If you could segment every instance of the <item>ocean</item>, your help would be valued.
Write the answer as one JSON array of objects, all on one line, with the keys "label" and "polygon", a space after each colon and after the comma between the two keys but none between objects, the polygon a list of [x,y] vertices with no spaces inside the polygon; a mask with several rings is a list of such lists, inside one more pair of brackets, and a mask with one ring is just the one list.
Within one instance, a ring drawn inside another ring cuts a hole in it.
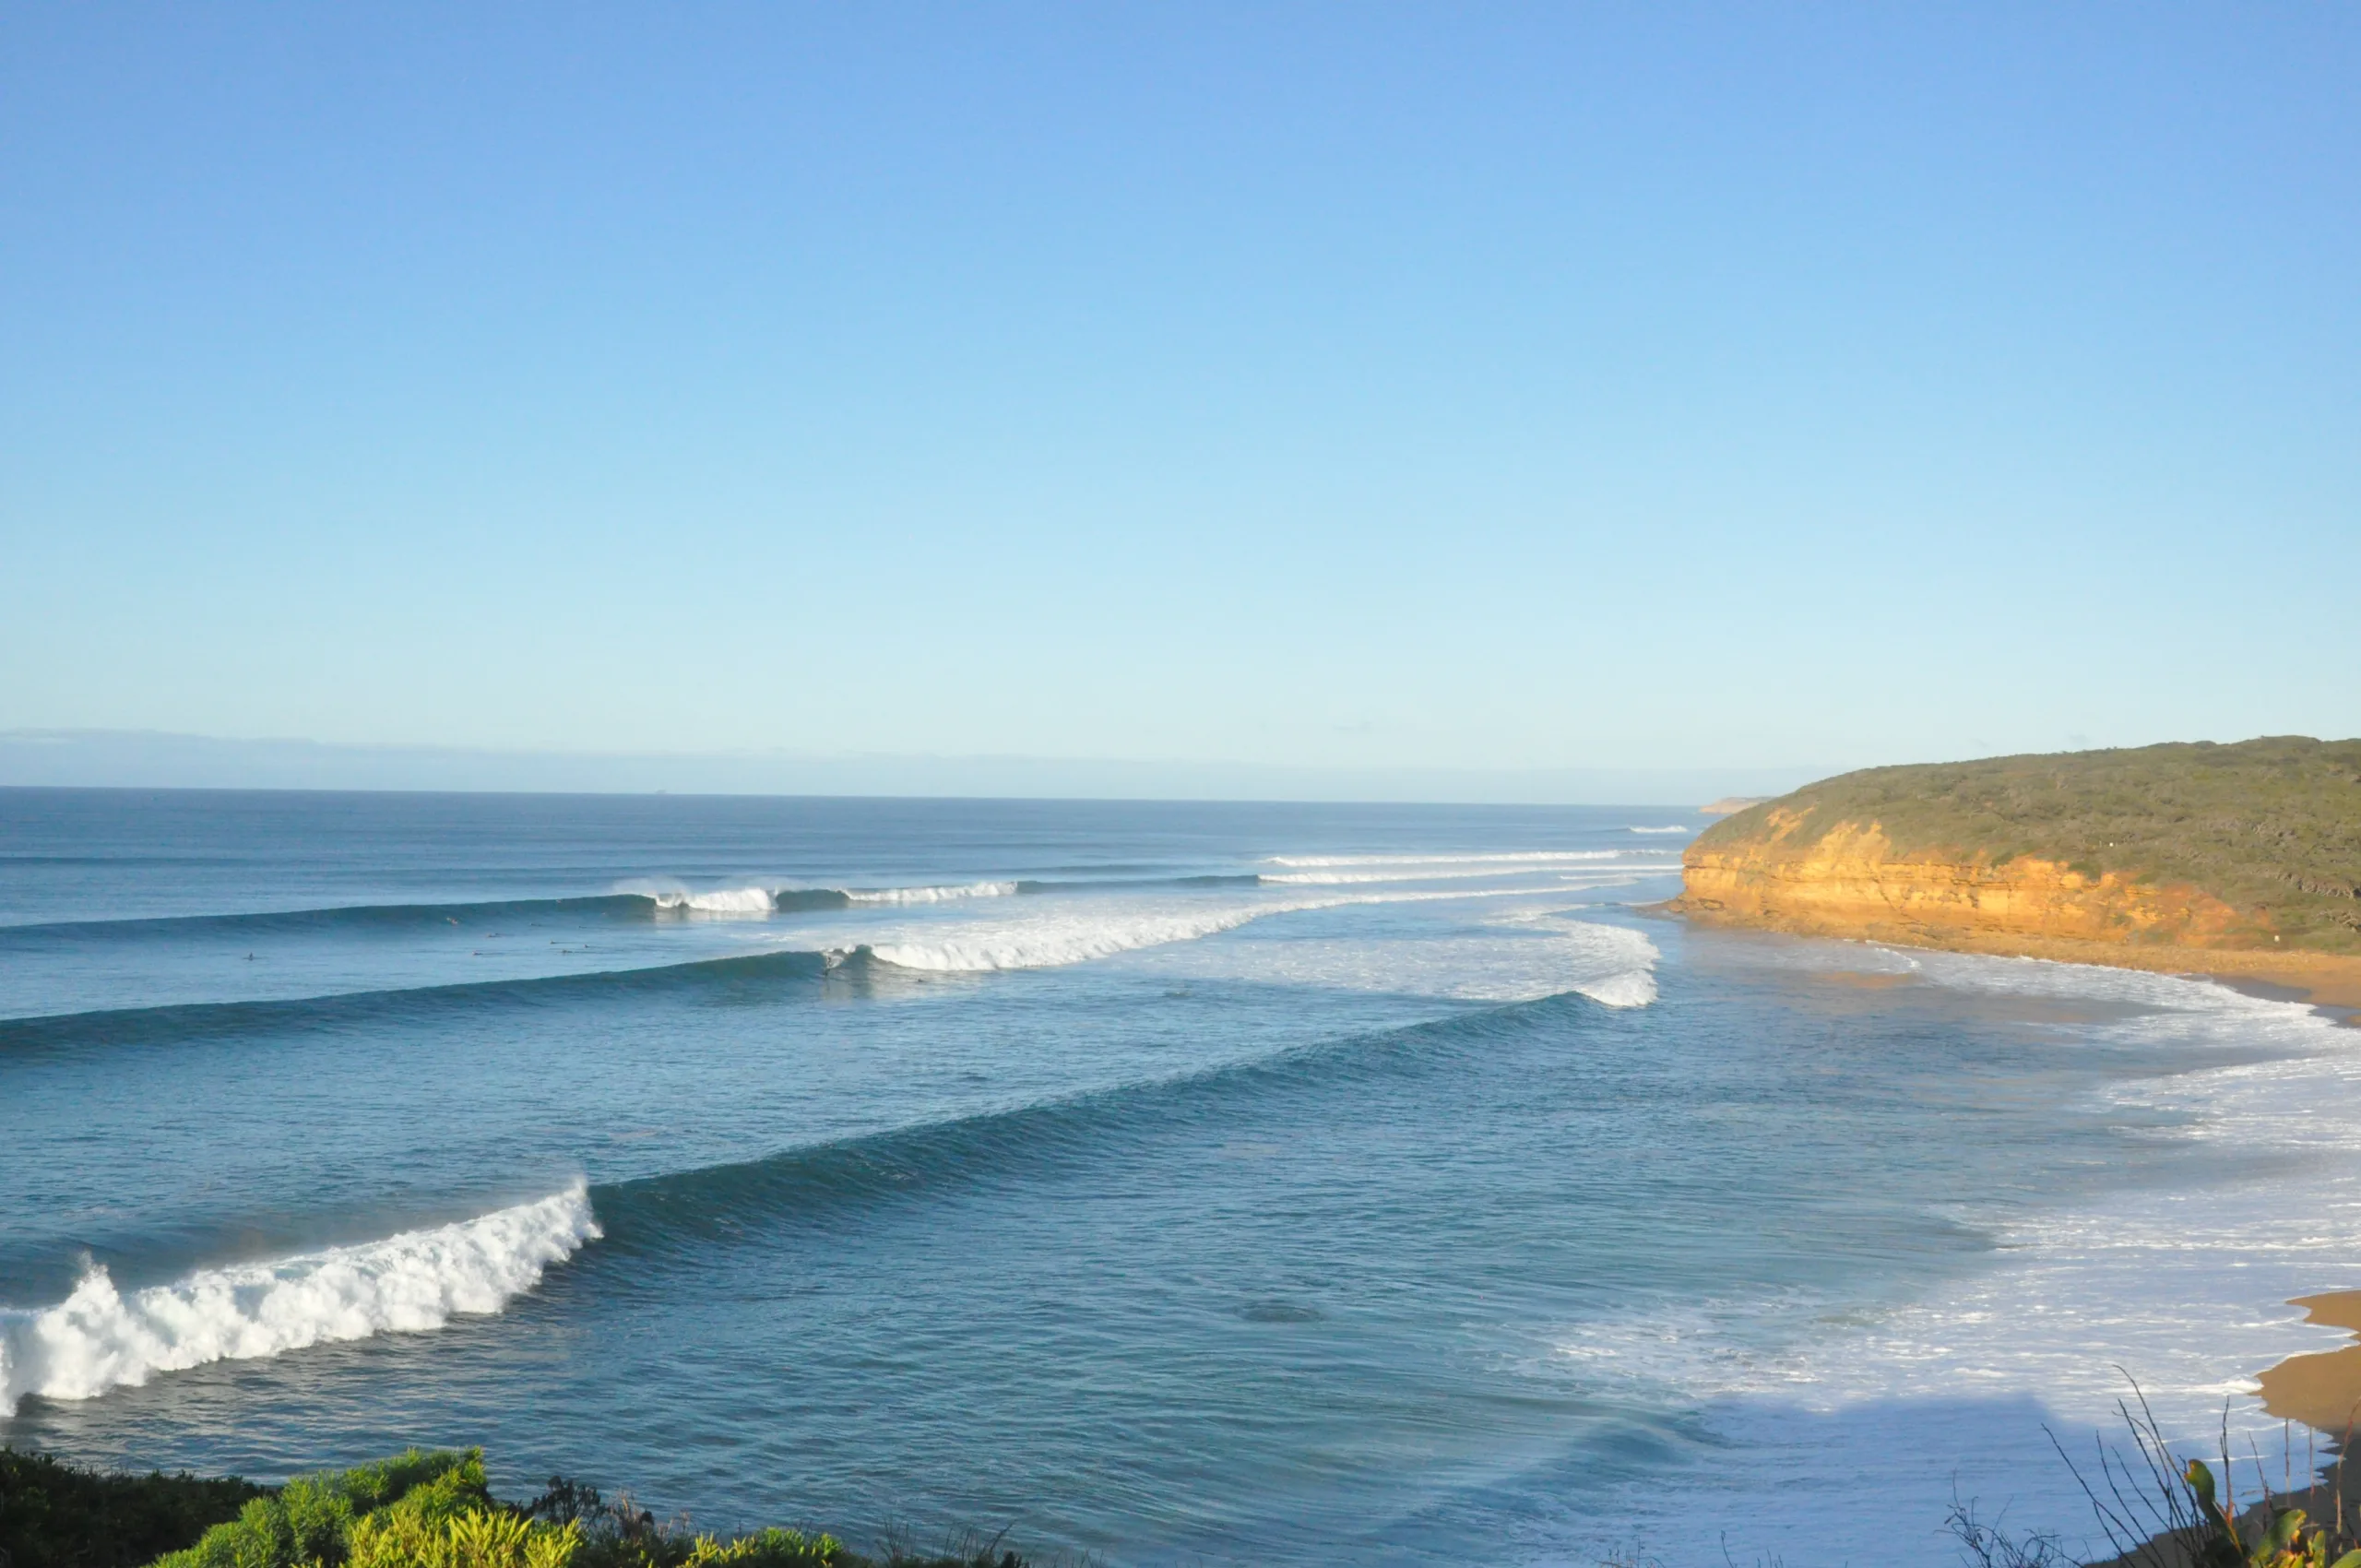
[{"label": "ocean", "polygon": [[2089,1509],[2050,1436],[2084,1457],[2134,1377],[2174,1432],[2210,1439],[2225,1422],[2276,1479],[2285,1458],[2249,1378],[2282,1355],[2340,1344],[2285,1301],[2361,1282],[2361,1031],[2200,980],[1693,929],[1653,915],[1703,817],[1662,808],[1566,808],[0,790],[0,1442],[107,1463],[277,1478],[420,1445],[483,1445],[498,1490],[524,1496],[561,1472],[720,1531],[777,1521],[931,1542],[960,1529],[1115,1564],[1587,1563],[1634,1551],[1670,1564],[1952,1563],[1951,1506],[2085,1538]]}]

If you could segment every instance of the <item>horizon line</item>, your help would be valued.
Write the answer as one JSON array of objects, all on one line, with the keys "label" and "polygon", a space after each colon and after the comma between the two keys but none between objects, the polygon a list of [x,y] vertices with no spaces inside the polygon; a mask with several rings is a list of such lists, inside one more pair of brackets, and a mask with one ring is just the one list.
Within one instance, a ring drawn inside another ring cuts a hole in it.
[{"label": "horizon line", "polygon": [[1733,795],[1777,794],[1844,768],[1811,765],[1725,766],[1548,765],[1484,767],[1444,764],[1252,762],[1228,759],[1068,757],[1018,754],[564,751],[421,743],[209,736],[161,730],[26,728],[0,731],[0,788],[257,790],[417,793],[654,794],[723,797],[1226,801],[1304,803],[1685,805]]}]

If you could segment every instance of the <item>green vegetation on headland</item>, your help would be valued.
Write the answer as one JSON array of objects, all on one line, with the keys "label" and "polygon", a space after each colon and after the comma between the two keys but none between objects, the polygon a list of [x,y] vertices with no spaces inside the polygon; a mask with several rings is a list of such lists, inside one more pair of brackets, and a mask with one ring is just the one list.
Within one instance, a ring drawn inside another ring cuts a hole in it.
[{"label": "green vegetation on headland", "polygon": [[1019,1555],[991,1543],[928,1555],[890,1547],[881,1558],[857,1553],[832,1538],[776,1527],[726,1539],[660,1522],[625,1501],[607,1502],[596,1489],[559,1479],[530,1503],[502,1503],[488,1491],[481,1452],[409,1452],[374,1465],[298,1478],[277,1489],[230,1479],[102,1474],[66,1465],[47,1456],[0,1449],[0,1568],[1026,1568]]},{"label": "green vegetation on headland", "polygon": [[1964,857],[1996,867],[2023,858],[2051,862],[2094,879],[2109,873],[2153,886],[2186,885],[2219,899],[2253,922],[2249,940],[2324,953],[2361,955],[2361,742],[2274,736],[2234,744],[2201,742],[1873,768],[1829,778],[1742,811],[1708,828],[1691,846],[1691,858],[1759,851],[1781,861],[1801,861],[1840,826],[1878,825],[1896,859]]}]

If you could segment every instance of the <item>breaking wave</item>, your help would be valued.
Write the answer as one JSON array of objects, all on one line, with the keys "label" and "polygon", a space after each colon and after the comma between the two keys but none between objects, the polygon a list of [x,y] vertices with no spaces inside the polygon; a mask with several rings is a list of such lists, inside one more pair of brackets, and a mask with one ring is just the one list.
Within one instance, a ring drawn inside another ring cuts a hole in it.
[{"label": "breaking wave", "polygon": [[660,891],[647,894],[659,910],[681,910],[714,914],[769,914],[775,908],[773,890],[758,887],[742,887],[698,892],[680,891]]},{"label": "breaking wave", "polygon": [[[243,943],[262,938],[300,938],[311,934],[393,935],[554,918],[574,921],[635,922],[665,914],[748,915],[844,909],[858,904],[926,903],[1053,890],[1066,885],[1051,883],[981,882],[955,885],[867,889],[751,885],[697,890],[670,880],[641,879],[619,884],[609,894],[472,902],[350,906],[236,913],[10,924],[0,924],[0,952],[42,952],[129,942],[178,942],[208,938]],[[1247,877],[1157,879],[1125,885],[1252,885],[1256,878]]]},{"label": "breaking wave", "polygon": [[1578,982],[1572,989],[1607,1006],[1621,1009],[1649,1006],[1657,999],[1658,992],[1653,973],[1647,968],[1622,970],[1599,980]]},{"label": "breaking wave", "polygon": [[826,952],[832,965],[852,957],[869,958],[906,969],[968,973],[1057,967],[1091,961],[1145,948],[1191,942],[1229,931],[1267,916],[1366,905],[1556,895],[1562,888],[1519,888],[1334,895],[1188,909],[1133,909],[1110,915],[1103,909],[1040,916],[997,925],[971,925],[953,930],[929,929],[922,939],[874,940]]},{"label": "breaking wave", "polygon": [[972,973],[1054,967],[1085,962],[1145,947],[1199,939],[1240,926],[1262,916],[1305,907],[1301,905],[1264,905],[1188,911],[1144,913],[1115,921],[1080,916],[932,937],[928,940],[867,944],[856,950],[884,963],[907,969]]},{"label": "breaking wave", "polygon": [[967,884],[881,888],[789,887],[747,886],[698,891],[638,884],[623,891],[652,900],[658,910],[716,915],[766,915],[774,912],[845,908],[859,905],[930,904],[1017,895],[1024,888],[1015,881],[985,881]]},{"label": "breaking wave", "polygon": [[1621,859],[1625,850],[1605,849],[1599,850],[1501,852],[1453,854],[1380,854],[1328,856],[1271,856],[1267,863],[1296,868],[1370,867],[1383,866],[1464,866],[1490,865],[1506,867]]},{"label": "breaking wave", "polygon": [[1021,884],[1012,881],[987,881],[971,884],[848,891],[847,897],[855,904],[928,904],[968,899],[1015,896],[1023,890]]},{"label": "breaking wave", "polygon": [[[1085,909],[1038,908],[1025,918],[915,923],[872,932],[801,930],[781,936],[796,946],[653,966],[248,1002],[202,1002],[0,1019],[0,1054],[264,1037],[374,1022],[421,1021],[497,1007],[534,1008],[696,992],[727,996],[773,995],[876,963],[905,970],[974,973],[1060,967],[1213,936],[1267,916],[1368,905],[1562,897],[1563,885],[1308,894],[1268,901]],[[1637,980],[1596,993],[1586,977],[1520,994],[1579,989],[1611,1005],[1639,1005],[1653,998],[1653,980]]]},{"label": "breaking wave", "polygon": [[1286,940],[1176,949],[1157,962],[1162,972],[1192,980],[1226,980],[1291,987],[1504,1004],[1526,1003],[1572,992],[1616,1009],[1648,1006],[1657,996],[1653,970],[1661,955],[1644,934],[1631,928],[1580,919],[1569,911],[1535,909],[1488,920],[1480,928],[1412,937],[1374,933],[1347,936],[1299,934]]},{"label": "breaking wave", "polygon": [[199,1271],[178,1282],[123,1294],[102,1266],[92,1265],[65,1301],[47,1309],[0,1313],[0,1417],[11,1416],[24,1396],[84,1400],[122,1386],[140,1386],[155,1375],[219,1360],[260,1358],[320,1343],[440,1328],[456,1314],[494,1313],[539,1282],[545,1269],[601,1235],[584,1182],[563,1193],[454,1224],[267,1262]]},{"label": "breaking wave", "polygon": [[[1261,880],[1267,885],[1323,886],[1443,881],[1470,881],[1496,877],[1508,873],[1541,872],[1551,869],[1546,865],[1529,864],[1514,866],[1377,872],[1340,870],[1295,872],[1265,874]],[[1660,861],[1630,861],[1615,866],[1596,866],[1589,870],[1558,872],[1560,881],[1578,880],[1585,877],[1612,879],[1637,872],[1673,868],[1677,863],[1666,859]]]},{"label": "breaking wave", "polygon": [[1628,831],[1636,834],[1661,834],[1688,833],[1693,830],[1682,824],[1658,826],[1634,826],[1628,827]]}]

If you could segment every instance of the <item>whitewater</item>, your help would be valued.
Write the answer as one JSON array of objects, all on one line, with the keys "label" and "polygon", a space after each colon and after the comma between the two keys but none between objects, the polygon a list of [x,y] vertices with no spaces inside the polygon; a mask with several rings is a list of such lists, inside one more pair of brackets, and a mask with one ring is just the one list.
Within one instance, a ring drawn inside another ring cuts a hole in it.
[{"label": "whitewater", "polygon": [[[2073,1541],[2088,1511],[2047,1440],[2094,1441],[2130,1369],[2177,1434],[2233,1431],[2278,1464],[2251,1377],[2280,1356],[2339,1343],[2287,1305],[2361,1253],[2361,1037],[2302,1007],[2187,979],[1694,931],[1654,914],[1701,819],[1667,810],[306,796],[211,798],[0,790],[0,1440],[106,1462],[274,1477],[412,1442],[482,1443],[504,1475],[579,1475],[724,1528],[794,1514],[849,1532],[1016,1523],[1017,1545],[1126,1563],[1586,1563],[1638,1545],[1666,1563],[1952,1561],[1940,1526],[1954,1486]],[[1846,1505],[1866,1483],[1884,1501],[1870,1529]]]},{"label": "whitewater", "polygon": [[172,1284],[121,1293],[102,1266],[93,1265],[65,1302],[36,1312],[0,1312],[0,1416],[13,1415],[24,1396],[83,1400],[168,1372],[224,1360],[267,1357],[324,1342],[441,1328],[457,1313],[493,1313],[599,1233],[582,1182],[564,1192],[465,1221],[305,1255],[200,1271]]}]

